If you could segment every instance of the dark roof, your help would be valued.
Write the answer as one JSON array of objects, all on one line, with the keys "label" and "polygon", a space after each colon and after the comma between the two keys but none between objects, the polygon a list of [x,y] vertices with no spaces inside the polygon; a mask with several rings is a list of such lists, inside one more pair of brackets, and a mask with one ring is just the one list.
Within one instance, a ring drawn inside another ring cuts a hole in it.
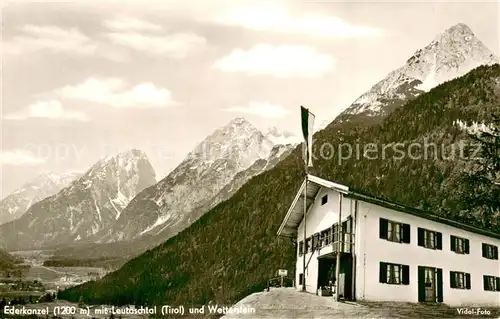
[{"label": "dark roof", "polygon": [[[314,184],[320,187],[324,187],[342,192],[347,197],[360,200],[393,210],[413,215],[418,217],[437,222],[471,232],[498,239],[500,239],[500,234],[495,232],[483,229],[446,218],[431,214],[430,212],[411,207],[385,199],[376,197],[335,182],[329,181],[312,175],[308,175],[308,183]],[[301,222],[303,215],[303,197],[302,192],[305,184],[304,182],[298,191],[295,199],[291,205],[288,212],[283,221],[278,231],[278,236],[293,236],[295,232],[293,231]],[[313,199],[320,189],[313,188],[314,193],[309,194]]]},{"label": "dark roof", "polygon": [[361,200],[370,203],[401,212],[407,213],[412,215],[451,226],[471,232],[498,239],[500,239],[500,234],[496,233],[492,231],[486,230],[446,218],[435,215],[423,210],[397,203],[384,199],[364,194],[358,191],[351,191],[344,197],[349,197],[355,199]]}]

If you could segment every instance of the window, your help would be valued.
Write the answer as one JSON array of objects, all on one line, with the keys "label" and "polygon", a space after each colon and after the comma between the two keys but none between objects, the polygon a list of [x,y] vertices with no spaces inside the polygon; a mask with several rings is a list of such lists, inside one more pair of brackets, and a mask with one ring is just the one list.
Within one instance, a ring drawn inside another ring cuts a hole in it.
[{"label": "window", "polygon": [[493,245],[483,243],[482,246],[482,256],[489,259],[494,259],[498,260],[498,247]]},{"label": "window", "polygon": [[485,275],[484,277],[483,275],[483,280],[484,290],[487,291],[500,291],[500,277],[489,276]]},{"label": "window", "polygon": [[299,252],[299,256],[302,256],[304,251],[304,245],[303,241],[300,241],[298,248]]},{"label": "window", "polygon": [[323,205],[327,203],[328,199],[328,195],[324,195],[321,200],[321,205]]},{"label": "window", "polygon": [[349,216],[346,221],[343,222],[343,228],[344,232],[348,233],[352,233],[352,218],[353,217]]},{"label": "window", "polygon": [[458,272],[450,271],[450,286],[451,288],[462,289],[471,289],[470,276],[470,274],[462,272]]},{"label": "window", "polygon": [[379,282],[387,284],[404,285],[409,285],[409,266],[407,265],[394,264],[390,263],[380,262]]},{"label": "window", "polygon": [[469,254],[469,240],[467,239],[458,237],[451,235],[450,238],[450,247],[451,251],[453,251],[459,254]]},{"label": "window", "polygon": [[334,224],[332,228],[333,236],[333,241],[334,243],[339,241],[339,237],[338,236],[339,230],[338,223],[337,223],[335,224]]},{"label": "window", "polygon": [[442,234],[439,232],[429,230],[421,228],[418,228],[418,246],[419,246],[431,249],[436,249],[441,250],[442,248]]},{"label": "window", "polygon": [[400,228],[401,228],[399,223],[391,222],[393,221],[388,221],[388,240],[398,242],[400,242],[401,231]]},{"label": "window", "polygon": [[410,225],[393,221],[388,220],[380,217],[379,224],[379,238],[394,242],[406,243],[410,243]]},{"label": "window", "polygon": [[303,273],[299,274],[299,285],[302,285],[303,283],[303,274],[301,274]]},{"label": "window", "polygon": [[321,234],[317,233],[313,236],[313,250],[315,250],[321,247],[320,244],[320,235]]},{"label": "window", "polygon": [[325,230],[323,230],[320,235],[320,248],[324,247],[328,245],[330,241],[329,237],[331,230],[329,229]]},{"label": "window", "polygon": [[306,254],[310,252],[311,250],[311,238],[307,238],[306,243],[306,247],[305,252]]},{"label": "window", "polygon": [[333,230],[329,229],[325,231],[325,246],[330,244],[331,243],[332,231]]},{"label": "window", "polygon": [[352,252],[351,247],[352,249],[352,231],[353,225],[351,215],[347,220],[343,222],[343,236],[342,234],[343,246],[342,251],[348,253]]}]

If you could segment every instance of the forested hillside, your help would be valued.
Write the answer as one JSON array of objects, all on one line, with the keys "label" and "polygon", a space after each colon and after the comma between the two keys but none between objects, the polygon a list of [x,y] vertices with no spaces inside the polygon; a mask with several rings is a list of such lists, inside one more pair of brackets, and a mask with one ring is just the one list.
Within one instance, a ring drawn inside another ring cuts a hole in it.
[{"label": "forested hillside", "polygon": [[3,275],[4,271],[10,270],[14,268],[16,264],[20,263],[23,261],[14,256],[0,249],[0,276]]},{"label": "forested hillside", "polygon": [[11,255],[4,251],[0,249],[0,267],[1,267],[13,264],[15,262],[15,258]]},{"label": "forested hillside", "polygon": [[[295,245],[288,239],[277,238],[276,232],[304,176],[301,151],[298,147],[293,153],[271,170],[253,178],[228,200],[219,204],[191,226],[161,245],[128,262],[119,270],[108,275],[98,282],[91,282],[62,292],[59,297],[76,301],[82,296],[85,301],[93,303],[136,304],[205,304],[212,300],[221,303],[233,302],[250,293],[263,289],[267,280],[279,267],[294,271]],[[336,147],[342,142],[353,146],[374,143],[380,147],[389,143],[402,143],[403,147],[415,143],[435,143],[439,154],[443,144],[445,156],[450,157],[452,146],[460,145],[460,140],[467,139],[467,134],[454,123],[457,119],[466,122],[491,122],[492,114],[500,112],[500,65],[480,67],[460,78],[443,84],[400,107],[379,124],[370,125],[352,124],[343,119],[335,121],[324,130],[315,134],[315,156],[319,157],[322,145],[328,143]],[[392,151],[386,151],[385,158],[381,157],[379,148],[379,156],[375,159],[354,156],[339,163],[337,157],[315,160],[313,174],[343,183],[367,193],[481,226],[487,225],[481,218],[470,216],[455,208],[463,206],[459,185],[465,168],[471,166],[471,161],[457,157],[445,158],[432,156],[413,158],[407,155],[398,160],[391,157]],[[499,232],[498,213],[489,222],[491,230]]]}]

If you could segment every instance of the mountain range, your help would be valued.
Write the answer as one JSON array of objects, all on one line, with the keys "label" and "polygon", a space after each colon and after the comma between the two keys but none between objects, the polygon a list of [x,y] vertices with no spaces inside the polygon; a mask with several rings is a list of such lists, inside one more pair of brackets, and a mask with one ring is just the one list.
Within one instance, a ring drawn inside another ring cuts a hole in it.
[{"label": "mountain range", "polygon": [[73,173],[57,174],[48,172],[40,175],[33,180],[27,183],[4,198],[0,202],[0,224],[3,224],[21,217],[28,209],[31,205],[40,201],[50,196],[55,194],[67,186],[81,175],[81,173]]},{"label": "mountain range", "polygon": [[384,78],[359,97],[345,110],[340,114],[339,119],[350,115],[381,116],[389,114],[395,109],[407,101],[445,82],[461,76],[481,65],[491,65],[499,62],[498,57],[480,41],[466,24],[458,23],[439,34],[425,47],[417,50],[401,67],[391,72]]},{"label": "mountain range", "polygon": [[[215,206],[190,226],[160,245],[131,260],[118,270],[95,282],[91,282],[63,291],[60,298],[76,301],[80,298],[89,303],[134,304],[188,304],[200,305],[212,302],[219,304],[232,303],[249,294],[264,289],[268,280],[279,269],[294,269],[296,250],[293,242],[276,237],[276,232],[304,176],[303,163],[300,146],[296,148],[273,167],[251,178],[228,199]],[[425,48],[420,50],[399,69],[392,72],[358,99],[342,114],[323,130],[314,135],[314,145],[367,144],[385,145],[391,143],[409,144],[428,142],[449,147],[469,139],[463,123],[468,127],[474,123],[491,123],[493,114],[500,114],[500,65],[494,63],[498,60],[473,34],[467,26],[459,24],[448,29]],[[351,157],[342,162],[317,156],[310,173],[326,179],[349,185],[353,189],[480,227],[485,227],[481,216],[471,215],[452,209],[462,200],[458,191],[462,173],[474,163],[462,158],[416,158],[406,157],[400,160]],[[491,222],[495,231],[500,233],[500,216],[496,215]],[[426,67],[417,67],[420,62]]]},{"label": "mountain range", "polygon": [[137,149],[101,160],[79,178],[58,193],[33,205],[18,219],[0,226],[0,245],[10,249],[57,248],[68,246],[84,246],[90,243],[108,243],[122,241],[142,240],[136,246],[142,248],[153,247],[189,225],[212,207],[230,196],[250,177],[272,167],[283,154],[289,152],[297,142],[294,135],[271,128],[265,135],[243,118],[239,117],[215,131],[191,151],[182,163],[164,178],[156,184],[154,171],[146,155]]},{"label": "mountain range", "polygon": [[[193,217],[189,214],[200,207],[210,207],[217,204],[216,196],[225,187],[229,185],[236,185],[238,181],[233,181],[237,174],[250,168],[256,161],[268,159],[272,153],[274,143],[245,119],[238,116],[225,126],[216,130],[198,145],[188,154],[183,162],[179,165],[166,177],[156,184],[140,193],[127,207],[113,228],[104,231],[99,241],[104,242],[127,240],[132,240],[144,234],[155,235],[166,230],[172,235],[200,216]],[[277,136],[276,131],[272,131],[273,136]]]},{"label": "mountain range", "polygon": [[20,218],[0,226],[0,244],[9,249],[19,250],[24,249],[58,246],[62,244],[85,240],[92,237],[101,230],[109,228],[120,216],[125,207],[140,191],[156,182],[155,173],[145,153],[138,150],[131,150],[112,157],[105,158],[99,161],[79,178],[56,194],[34,204]]}]

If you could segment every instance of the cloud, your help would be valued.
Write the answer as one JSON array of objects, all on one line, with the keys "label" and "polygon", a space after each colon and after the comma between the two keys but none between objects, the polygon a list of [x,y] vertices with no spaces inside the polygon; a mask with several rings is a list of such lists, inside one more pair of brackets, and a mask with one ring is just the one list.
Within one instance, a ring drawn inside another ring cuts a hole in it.
[{"label": "cloud", "polygon": [[50,100],[48,101],[42,101],[36,102],[28,106],[27,110],[23,112],[15,113],[5,116],[4,119],[11,120],[24,120],[30,118],[43,118],[57,120],[65,120],[84,121],[88,121],[88,117],[84,113],[80,112],[68,111],[64,110],[63,106],[60,101],[54,100]]},{"label": "cloud", "polygon": [[13,150],[11,151],[4,151],[0,152],[0,164],[5,165],[39,165],[45,163],[45,159],[38,157],[32,152],[24,150]]},{"label": "cloud", "polygon": [[162,36],[152,35],[147,35],[135,32],[114,32],[106,34],[106,35],[113,43],[119,45],[152,55],[157,55],[166,56],[172,58],[184,58],[192,51],[206,44],[206,39],[193,33],[180,33]]},{"label": "cloud", "polygon": [[281,46],[274,46],[266,44],[259,44],[246,51],[242,49],[235,49],[228,55],[215,62],[214,67],[226,72],[243,72],[255,75],[270,75],[278,77],[290,77],[294,76],[301,77],[316,77],[321,76],[333,70],[335,63],[335,59],[331,56],[324,54],[317,53],[313,48],[304,46],[293,46],[289,45]]},{"label": "cloud", "polygon": [[132,87],[128,86],[123,80],[115,78],[107,78],[103,79],[95,78],[89,78],[82,83],[72,86],[65,86],[55,91],[61,98],[83,100],[112,106],[118,108],[157,108],[168,107],[178,105],[178,103],[172,99],[172,95],[170,91],[164,88],[157,88],[154,84],[147,82],[138,84]]},{"label": "cloud", "polygon": [[266,102],[253,101],[248,104],[250,105],[243,107],[236,107],[223,109],[228,112],[232,112],[245,113],[255,115],[264,118],[278,118],[286,115],[290,112],[282,106],[273,104]]},{"label": "cloud", "polygon": [[115,31],[128,31],[132,30],[139,31],[162,31],[163,27],[159,25],[151,23],[147,21],[134,18],[130,17],[116,17],[109,20],[104,21],[104,26],[109,29]]},{"label": "cloud", "polygon": [[77,55],[93,55],[97,49],[97,44],[85,35],[75,28],[66,30],[55,26],[44,26],[26,25],[21,29],[24,35],[14,37],[12,40],[5,42],[5,49],[6,53],[15,54],[29,53],[29,52],[45,50],[54,53],[67,53]]},{"label": "cloud", "polygon": [[88,37],[76,28],[65,29],[55,26],[46,26],[26,25],[20,29],[24,33],[9,40],[4,39],[3,48],[6,54],[15,56],[24,54],[44,52],[55,54],[64,54],[81,57],[95,56],[118,62],[125,62],[129,60],[128,54],[121,48],[113,47],[106,43],[98,42]]},{"label": "cloud", "polygon": [[290,15],[281,7],[258,7],[255,6],[247,8],[241,7],[230,9],[216,16],[215,21],[222,24],[229,25],[237,25],[249,29],[259,31],[268,31],[284,33],[294,33],[345,38],[374,37],[382,34],[382,30],[372,27],[351,25],[336,17],[329,16],[324,14],[312,14],[300,16],[294,16]]}]

